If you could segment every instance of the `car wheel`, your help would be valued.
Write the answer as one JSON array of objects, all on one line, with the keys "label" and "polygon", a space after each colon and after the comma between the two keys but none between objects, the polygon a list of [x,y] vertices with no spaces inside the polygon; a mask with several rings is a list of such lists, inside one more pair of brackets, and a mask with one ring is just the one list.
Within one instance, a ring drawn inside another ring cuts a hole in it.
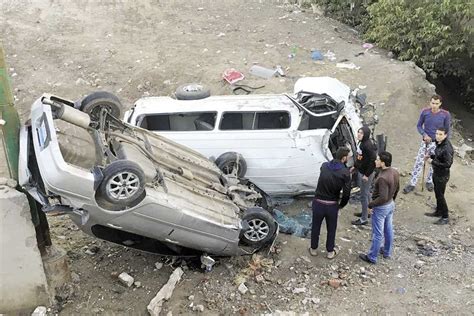
[{"label": "car wheel", "polygon": [[91,117],[91,121],[98,122],[100,117],[100,113],[103,108],[107,109],[108,113],[116,118],[120,119],[122,115],[122,105],[119,99],[114,95],[108,92],[102,91],[98,91],[100,92],[95,92],[85,97],[81,102],[80,106],[80,110],[86,113]]},{"label": "car wheel", "polygon": [[116,160],[104,168],[102,172],[103,174],[103,179],[99,187],[99,194],[107,201],[116,205],[125,206],[138,203],[137,199],[142,199],[145,186],[145,175],[141,168],[134,162],[127,160]]},{"label": "car wheel", "polygon": [[247,169],[247,165],[245,159],[239,153],[233,152],[227,152],[218,157],[215,162],[219,169],[225,174],[235,174],[238,178],[242,178],[245,176]]},{"label": "car wheel", "polygon": [[274,220],[270,213],[262,209],[258,208],[253,208],[246,211],[243,220],[249,225],[249,229],[243,233],[242,238],[242,242],[250,246],[254,246],[258,247],[262,246],[266,243],[272,238],[275,233],[276,229],[276,225]]},{"label": "car wheel", "polygon": [[177,88],[175,92],[176,98],[179,100],[196,100],[206,98],[210,96],[210,89],[200,84],[195,83],[192,83],[188,84],[182,85]]}]

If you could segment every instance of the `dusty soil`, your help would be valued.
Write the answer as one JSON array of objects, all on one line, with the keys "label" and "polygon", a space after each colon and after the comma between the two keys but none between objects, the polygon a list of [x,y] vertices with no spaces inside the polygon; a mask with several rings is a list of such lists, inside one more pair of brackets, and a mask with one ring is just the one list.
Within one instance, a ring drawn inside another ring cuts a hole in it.
[{"label": "dusty soil", "polygon": [[[231,67],[242,71],[246,76],[245,84],[266,86],[259,93],[291,92],[295,80],[303,76],[334,76],[354,88],[361,86],[375,106],[379,122],[376,130],[389,136],[389,149],[394,155],[394,164],[406,176],[410,172],[419,140],[415,127],[419,112],[433,91],[421,72],[410,64],[388,59],[385,52],[376,48],[366,52],[354,31],[332,20],[279,1],[219,1],[219,5],[206,1],[53,1],[3,1],[0,7],[0,35],[6,52],[18,110],[23,119],[27,118],[30,104],[45,91],[73,99],[98,89],[116,93],[128,108],[142,95],[170,95],[178,85],[188,82],[201,82],[211,86],[213,94],[231,94],[231,88],[221,80],[222,71]],[[83,234],[65,216],[49,217],[54,244],[66,248],[74,281],[58,291],[57,303],[49,308],[50,313],[71,314],[146,314],[146,306],[165,282],[175,266],[182,265],[186,273],[163,310],[178,314],[198,313],[191,307],[203,304],[205,314],[256,314],[286,311],[331,314],[389,313],[452,314],[472,314],[474,302],[473,183],[474,174],[471,162],[456,158],[446,197],[452,212],[451,224],[443,227],[432,225],[432,219],[424,216],[434,203],[434,194],[425,191],[399,196],[394,222],[396,233],[394,258],[370,266],[358,260],[357,253],[369,249],[370,229],[351,226],[352,213],[358,210],[358,203],[351,204],[341,212],[337,240],[342,249],[336,260],[328,261],[322,254],[310,258],[307,252],[309,240],[281,234],[273,254],[250,257],[221,259],[211,272],[205,274],[191,262],[178,261],[132,250],[97,240]],[[268,67],[282,65],[287,77],[264,80],[248,75],[248,69],[255,63]],[[311,49],[334,52],[337,60],[316,62],[310,59]],[[301,199],[280,208],[292,215],[308,209],[308,200]],[[127,288],[118,283],[115,274],[126,271],[142,284]],[[359,66],[359,70],[339,69],[335,63],[345,59]],[[249,291],[242,295],[238,290],[239,283],[244,281]],[[458,134],[452,140],[458,146],[462,140]],[[164,262],[164,268],[156,269],[155,262]],[[294,59],[287,56],[296,52]]]}]

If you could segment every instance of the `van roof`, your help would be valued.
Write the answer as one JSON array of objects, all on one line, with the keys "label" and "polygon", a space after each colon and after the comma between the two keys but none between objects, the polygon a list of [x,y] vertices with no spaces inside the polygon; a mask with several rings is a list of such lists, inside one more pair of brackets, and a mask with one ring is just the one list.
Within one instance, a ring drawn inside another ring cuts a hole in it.
[{"label": "van roof", "polygon": [[170,97],[145,97],[136,101],[135,106],[135,114],[150,113],[164,113],[187,112],[216,111],[276,111],[280,110],[282,111],[299,112],[299,110],[292,102],[289,98],[284,95],[278,94],[265,94],[261,95],[247,95],[243,96],[239,95],[213,96],[198,100],[177,100]]}]

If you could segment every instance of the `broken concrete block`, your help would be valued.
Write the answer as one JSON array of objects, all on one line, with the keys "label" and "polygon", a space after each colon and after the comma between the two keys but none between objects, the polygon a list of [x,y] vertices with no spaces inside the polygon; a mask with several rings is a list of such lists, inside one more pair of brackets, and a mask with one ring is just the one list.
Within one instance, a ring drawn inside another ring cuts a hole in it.
[{"label": "broken concrete block", "polygon": [[120,282],[128,287],[132,286],[134,282],[134,278],[125,272],[122,272],[118,277],[118,278]]},{"label": "broken concrete block", "polygon": [[238,290],[241,294],[245,294],[248,290],[247,286],[243,283],[241,283],[238,288]]},{"label": "broken concrete block", "polygon": [[154,298],[152,299],[147,307],[148,312],[153,316],[158,316],[160,313],[162,308],[163,302],[169,300],[173,292],[176,285],[181,279],[181,278],[184,273],[182,269],[179,267],[177,267],[170,276],[169,280],[160,290]]},{"label": "broken concrete block", "polygon": [[38,306],[38,308],[37,306],[31,315],[32,316],[46,316],[47,312],[47,308],[44,306]]}]

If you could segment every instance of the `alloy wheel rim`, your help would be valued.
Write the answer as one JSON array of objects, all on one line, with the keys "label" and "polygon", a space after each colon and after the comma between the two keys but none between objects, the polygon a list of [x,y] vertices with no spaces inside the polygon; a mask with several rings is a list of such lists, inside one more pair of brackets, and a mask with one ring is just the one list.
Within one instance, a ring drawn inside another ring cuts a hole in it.
[{"label": "alloy wheel rim", "polygon": [[251,241],[256,242],[263,240],[268,236],[270,228],[266,222],[260,219],[253,219],[247,222],[250,227],[250,229],[244,234],[247,239]]},{"label": "alloy wheel rim", "polygon": [[109,195],[113,198],[117,200],[122,200],[127,199],[131,197],[138,191],[140,186],[140,182],[138,178],[134,173],[128,172],[123,172],[116,175],[110,179],[107,185],[107,191]]}]

